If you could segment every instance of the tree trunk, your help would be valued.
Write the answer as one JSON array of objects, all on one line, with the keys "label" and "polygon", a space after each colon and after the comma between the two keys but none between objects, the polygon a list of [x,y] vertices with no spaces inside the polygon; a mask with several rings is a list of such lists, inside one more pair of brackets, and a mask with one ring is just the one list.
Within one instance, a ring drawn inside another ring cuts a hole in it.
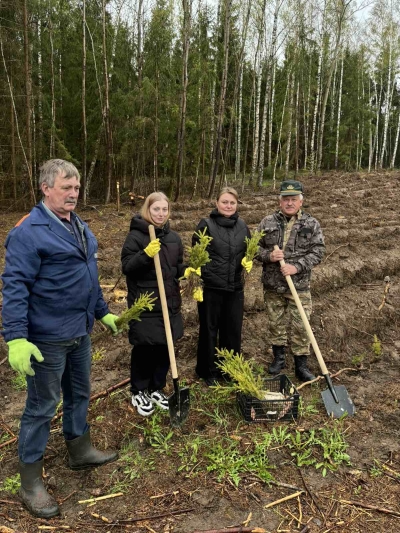
[{"label": "tree trunk", "polygon": [[289,110],[288,129],[286,145],[286,151],[285,172],[285,178],[288,178],[289,172],[290,151],[291,145],[292,128],[293,110],[294,85],[294,73],[289,71],[288,75],[288,79],[287,81],[289,89]]},{"label": "tree trunk", "polygon": [[26,159],[28,178],[30,184],[31,194],[31,199],[33,204],[37,203],[33,185],[32,162],[32,147],[31,124],[32,76],[29,58],[29,42],[28,19],[28,13],[27,0],[23,0],[23,23],[24,45],[24,67],[26,95],[25,102],[26,108],[25,112],[26,122]]},{"label": "tree trunk", "polygon": [[82,107],[82,164],[81,175],[83,187],[83,198],[84,204],[86,207],[88,198],[87,183],[87,131],[86,108],[86,0],[82,0],[82,97],[81,101]]},{"label": "tree trunk", "polygon": [[335,159],[335,169],[337,170],[338,166],[339,152],[339,138],[340,134],[341,112],[342,93],[343,83],[343,75],[344,57],[342,57],[340,77],[339,88],[338,100],[337,119],[336,136]]},{"label": "tree trunk", "polygon": [[184,161],[185,136],[186,130],[186,118],[187,98],[188,76],[188,61],[190,41],[191,21],[192,0],[182,0],[183,12],[182,49],[183,54],[182,61],[182,85],[181,94],[180,117],[180,123],[178,137],[177,175],[175,201],[177,201],[180,195],[181,191]]},{"label": "tree trunk", "polygon": [[379,163],[379,168],[382,169],[383,167],[383,161],[386,150],[387,140],[387,134],[390,114],[391,94],[391,88],[392,80],[391,82],[392,74],[392,39],[390,35],[389,46],[389,54],[388,69],[387,88],[384,107],[385,110],[384,121],[383,137],[380,156]]},{"label": "tree trunk", "polygon": [[216,137],[214,145],[211,169],[210,178],[210,184],[208,193],[208,197],[210,200],[214,192],[216,178],[218,171],[220,156],[222,138],[223,122],[225,114],[225,104],[227,83],[228,71],[229,47],[230,25],[232,0],[225,0],[225,13],[224,36],[224,64],[221,82],[221,88],[218,112],[217,120]]},{"label": "tree trunk", "polygon": [[267,64],[266,83],[264,99],[263,114],[262,124],[259,153],[258,176],[258,187],[262,186],[264,174],[265,152],[266,135],[267,129],[268,105],[270,103],[271,91],[271,77],[273,66],[275,62],[275,57],[277,34],[277,26],[280,4],[281,0],[276,0],[272,33],[270,48],[270,52]]},{"label": "tree trunk", "polygon": [[112,145],[110,121],[109,92],[109,82],[107,58],[106,24],[106,0],[102,0],[102,43],[103,60],[104,80],[104,108],[103,113],[105,125],[106,155],[106,188],[105,203],[109,203],[111,194],[112,166]]},{"label": "tree trunk", "polygon": [[51,116],[50,137],[50,141],[49,154],[50,158],[55,158],[55,151],[56,115],[55,87],[54,58],[53,32],[51,16],[51,5],[49,5],[48,18],[49,37],[50,43],[50,67],[51,77],[50,81],[51,91]]}]

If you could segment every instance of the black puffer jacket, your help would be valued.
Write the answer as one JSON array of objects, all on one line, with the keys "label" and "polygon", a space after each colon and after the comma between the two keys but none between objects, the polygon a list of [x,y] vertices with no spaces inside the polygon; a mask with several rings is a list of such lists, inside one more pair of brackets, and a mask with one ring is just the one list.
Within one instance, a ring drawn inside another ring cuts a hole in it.
[{"label": "black puffer jacket", "polygon": [[[141,321],[131,321],[129,335],[129,342],[134,345],[160,345],[167,344],[154,262],[153,258],[148,257],[144,250],[150,242],[149,229],[149,223],[138,214],[131,219],[130,230],[123,246],[121,255],[122,267],[123,272],[126,276],[128,291],[128,307],[131,307],[133,303],[141,294],[153,292],[157,300],[152,311],[144,311],[141,315]],[[168,221],[163,228],[155,228],[156,236],[161,241],[161,248],[159,253],[173,337],[174,341],[180,338],[183,334],[183,321],[180,313],[181,305],[181,298],[178,278],[182,276],[184,271],[183,258],[183,248],[181,240],[177,233],[171,230]]]},{"label": "black puffer jacket", "polygon": [[[244,221],[240,219],[237,212],[230,217],[226,217],[220,214],[216,208],[211,213],[209,218],[202,219],[197,226],[196,231],[202,230],[207,227],[207,232],[213,239],[207,249],[209,253],[211,261],[201,268],[202,275],[202,279],[206,288],[224,290],[232,292],[243,289],[241,261],[245,255],[246,249],[245,237],[250,237],[250,232]],[[195,234],[192,240],[193,244],[198,243],[198,238]]]}]

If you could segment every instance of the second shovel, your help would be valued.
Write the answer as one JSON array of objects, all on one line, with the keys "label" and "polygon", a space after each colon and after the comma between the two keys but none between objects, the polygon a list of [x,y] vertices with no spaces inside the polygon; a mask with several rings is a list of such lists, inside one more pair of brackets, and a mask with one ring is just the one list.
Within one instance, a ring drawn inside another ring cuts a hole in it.
[{"label": "second shovel", "polygon": [[[348,394],[346,388],[342,385],[334,387],[332,380],[328,371],[307,317],[290,275],[286,275],[285,278],[289,286],[292,295],[294,299],[306,330],[310,341],[312,345],[323,375],[329,388],[321,392],[325,407],[329,415],[335,418],[339,418],[346,414],[350,416],[354,415],[355,411],[355,406]],[[280,262],[281,267],[286,264],[283,258]],[[280,249],[276,244],[274,249]]]}]

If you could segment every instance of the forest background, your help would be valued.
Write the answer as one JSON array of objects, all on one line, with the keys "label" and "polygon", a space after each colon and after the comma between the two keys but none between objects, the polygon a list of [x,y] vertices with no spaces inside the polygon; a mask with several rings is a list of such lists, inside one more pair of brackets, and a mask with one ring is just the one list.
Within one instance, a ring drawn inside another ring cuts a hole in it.
[{"label": "forest background", "polygon": [[123,195],[130,190],[143,194],[161,188],[176,201],[182,194],[209,198],[226,182],[256,189],[267,180],[333,169],[347,171],[392,168],[400,163],[398,148],[400,124],[400,0],[138,0],[3,0],[0,5],[0,206],[20,208],[35,201],[39,166],[47,158],[60,157],[74,162],[81,172],[84,203],[114,200],[118,181]]}]

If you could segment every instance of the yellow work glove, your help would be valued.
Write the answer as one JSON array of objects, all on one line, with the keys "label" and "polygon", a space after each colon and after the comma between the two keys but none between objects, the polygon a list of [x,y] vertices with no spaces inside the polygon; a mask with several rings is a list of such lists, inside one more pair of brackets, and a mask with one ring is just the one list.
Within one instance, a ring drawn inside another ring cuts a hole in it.
[{"label": "yellow work glove", "polygon": [[202,302],[203,300],[203,292],[202,288],[198,287],[199,288],[194,289],[193,294],[193,298],[198,302]]},{"label": "yellow work glove", "polygon": [[250,272],[253,266],[253,261],[245,259],[247,258],[245,257],[244,256],[241,262],[242,267],[243,266],[247,273],[251,273]]},{"label": "yellow work glove", "polygon": [[119,332],[118,328],[116,324],[116,320],[118,320],[119,316],[109,313],[100,319],[100,322],[106,326],[112,331],[113,335],[117,335]]},{"label": "yellow work glove", "polygon": [[40,363],[44,360],[43,356],[37,346],[29,342],[24,338],[19,339],[15,339],[7,343],[9,350],[9,362],[11,367],[16,371],[23,375],[35,376],[35,373],[31,365],[31,356],[35,357],[36,361]]},{"label": "yellow work glove", "polygon": [[144,247],[144,252],[151,258],[152,258],[160,251],[161,245],[161,244],[158,238],[149,243],[149,244],[145,249]]},{"label": "yellow work glove", "polygon": [[194,273],[201,277],[201,268],[199,267],[196,269],[192,267],[189,267],[185,269],[184,275],[183,277],[187,279],[190,277],[191,273]]}]

